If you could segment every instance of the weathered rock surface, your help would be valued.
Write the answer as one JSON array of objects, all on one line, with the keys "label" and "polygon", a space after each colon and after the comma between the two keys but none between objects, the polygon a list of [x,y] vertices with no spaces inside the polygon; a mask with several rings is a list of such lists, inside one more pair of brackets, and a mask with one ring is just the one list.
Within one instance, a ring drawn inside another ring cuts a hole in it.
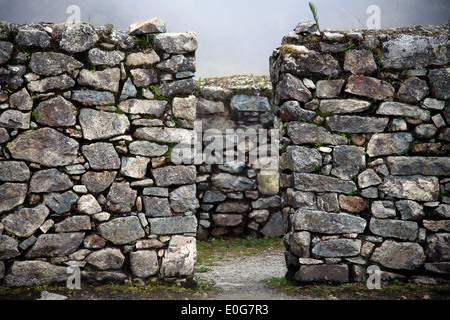
[{"label": "weathered rock surface", "polygon": [[191,52],[195,51],[198,47],[198,40],[196,32],[187,32],[185,33],[171,33],[159,34],[155,36],[154,41],[156,47],[168,53],[173,54],[182,54]]},{"label": "weathered rock surface", "polygon": [[287,133],[290,138],[294,144],[315,144],[317,143],[333,145],[345,144],[347,140],[342,136],[337,134],[333,134],[321,127],[314,124],[298,122],[289,122],[287,126]]},{"label": "weathered rock surface", "polygon": [[371,232],[377,235],[384,237],[389,237],[400,238],[398,239],[413,241],[417,239],[418,227],[417,222],[409,221],[405,221],[386,219],[382,219],[372,218],[370,221],[369,228]]},{"label": "weathered rock surface", "polygon": [[112,104],[115,103],[114,93],[106,91],[84,90],[73,90],[72,93],[71,99],[81,103],[86,106],[92,106]]},{"label": "weathered rock surface", "polygon": [[390,240],[385,240],[380,247],[376,248],[371,257],[372,261],[380,264],[386,267],[394,269],[398,269],[413,270],[423,265],[425,260],[425,256],[424,252],[422,248],[418,243],[406,242],[397,242]]},{"label": "weathered rock surface", "polygon": [[197,220],[195,216],[171,216],[173,217],[155,218],[149,219],[150,232],[156,234],[172,234],[195,233],[197,230]]},{"label": "weathered rock surface", "polygon": [[282,49],[279,64],[280,62],[280,71],[286,73],[291,73],[295,75],[306,76],[313,74],[327,76],[337,76],[341,70],[338,62],[329,54],[322,54],[316,51],[307,49],[305,46],[285,45]]},{"label": "weathered rock surface", "polygon": [[0,212],[8,211],[21,204],[24,202],[27,192],[28,188],[27,184],[23,183],[10,183],[8,182],[0,185]]},{"label": "weathered rock surface", "polygon": [[349,276],[348,266],[344,264],[345,265],[302,265],[299,270],[295,275],[295,279],[301,282],[332,282],[343,283],[348,282]]},{"label": "weathered rock surface", "polygon": [[435,177],[429,177],[417,175],[411,176],[387,176],[384,181],[378,188],[387,195],[397,198],[421,201],[434,201],[437,199],[439,190],[439,180]]},{"label": "weathered rock surface", "polygon": [[33,208],[23,208],[19,209],[14,213],[7,216],[2,220],[5,230],[9,231],[19,237],[30,237],[39,227],[45,220],[49,213],[49,211],[47,207],[43,205],[39,205]]},{"label": "weathered rock surface", "polygon": [[112,143],[98,142],[88,145],[82,146],[82,152],[83,154],[89,162],[91,168],[95,170],[102,170],[119,169],[121,163],[118,155]]},{"label": "weathered rock surface", "polygon": [[380,104],[380,105],[376,112],[378,115],[399,116],[405,116],[426,121],[430,121],[430,111],[421,108],[417,106],[404,103],[396,102],[385,102]]},{"label": "weathered rock surface", "polygon": [[128,182],[114,182],[111,186],[109,192],[107,196],[107,208],[113,212],[126,213],[130,212],[135,203],[137,195],[137,191],[132,189]]},{"label": "weathered rock surface", "polygon": [[101,250],[93,252],[85,259],[90,264],[101,270],[117,269],[121,269],[124,263],[125,258],[119,249],[113,248],[106,248]]},{"label": "weathered rock surface", "polygon": [[120,76],[120,68],[111,68],[101,71],[93,71],[85,69],[81,70],[79,75],[77,79],[77,83],[82,86],[87,86],[92,87],[96,89],[105,90],[113,92],[118,92],[119,88]]},{"label": "weathered rock surface", "polygon": [[128,119],[125,115],[106,112],[89,109],[81,109],[79,117],[80,124],[83,130],[83,137],[88,140],[97,140],[109,138],[119,135],[123,134],[130,128],[130,123]]},{"label": "weathered rock surface", "polygon": [[322,165],[322,157],[320,153],[317,149],[306,148],[299,146],[288,146],[286,152],[282,154],[280,161],[280,169],[288,169],[297,172],[310,172],[314,171],[317,167]]},{"label": "weathered rock surface", "polygon": [[355,116],[346,116],[334,115],[326,118],[326,122],[329,126],[331,130],[336,132],[355,133],[376,133],[383,132],[387,126],[389,122],[388,118],[365,117]]},{"label": "weathered rock surface", "polygon": [[82,184],[86,186],[89,191],[93,193],[100,193],[107,189],[113,182],[117,174],[115,171],[104,171],[100,172],[90,171],[82,175],[81,180]]},{"label": "weathered rock surface", "polygon": [[418,35],[405,35],[400,35],[387,38],[382,44],[381,65],[385,68],[404,69],[406,64],[410,68],[417,68],[415,69],[425,68],[431,65],[443,65],[447,63],[449,59],[448,46],[448,42],[445,37],[429,37]]},{"label": "weathered rock surface", "polygon": [[155,275],[157,272],[159,267],[158,264],[158,258],[156,252],[152,250],[138,250],[140,251],[130,253],[130,266],[132,271],[135,276],[142,278],[146,278]]},{"label": "weathered rock surface", "polygon": [[0,161],[0,181],[9,182],[24,182],[30,180],[30,171],[28,167],[24,162],[20,161]]},{"label": "weathered rock surface", "polygon": [[372,136],[367,146],[367,154],[371,157],[385,155],[389,155],[402,153],[408,151],[413,140],[413,136],[409,133],[397,132],[395,133],[377,133]]},{"label": "weathered rock surface", "polygon": [[211,180],[213,185],[218,188],[237,191],[242,191],[249,190],[253,189],[254,182],[246,177],[237,177],[233,175],[225,173],[220,173],[212,176]]},{"label": "weathered rock surface", "polygon": [[181,186],[169,193],[170,199],[170,206],[174,212],[186,212],[190,211],[194,212],[199,207],[199,203],[196,197],[196,184]]},{"label": "weathered rock surface", "polygon": [[426,249],[428,252],[428,257],[436,262],[442,261],[446,261],[450,260],[450,233],[437,233],[430,236],[426,238]]},{"label": "weathered rock surface", "polygon": [[41,102],[35,110],[36,120],[38,123],[46,125],[53,127],[57,127],[72,126],[76,124],[77,110],[73,104],[62,97],[57,97]]},{"label": "weathered rock surface", "polygon": [[30,182],[30,186],[29,191],[36,193],[46,193],[51,192],[64,191],[72,187],[74,183],[70,180],[69,176],[61,172],[56,169],[49,169],[47,170],[42,170],[35,173],[33,175]]},{"label": "weathered rock surface", "polygon": [[172,185],[178,185],[191,184],[195,183],[196,177],[196,170],[195,166],[169,166],[161,168],[153,169],[152,174],[155,179],[155,185],[162,187],[166,187]]},{"label": "weathered rock surface", "polygon": [[363,233],[366,226],[365,219],[348,214],[342,213],[330,213],[321,211],[298,209],[292,217],[292,221],[295,231],[308,231],[328,234],[355,233]]},{"label": "weathered rock surface", "polygon": [[332,175],[340,178],[345,180],[349,180],[358,174],[361,169],[365,168],[365,156],[363,147],[349,146],[335,146],[333,152],[333,167],[331,171]]},{"label": "weathered rock surface", "polygon": [[361,248],[361,244],[362,244],[361,240],[351,239],[337,239],[333,240],[326,240],[320,242],[312,248],[312,252],[314,256],[321,257],[349,257],[359,255]]},{"label": "weathered rock surface", "polygon": [[30,69],[35,73],[40,75],[49,76],[55,76],[64,73],[73,71],[73,70],[82,68],[83,64],[79,61],[72,57],[61,53],[53,52],[37,52],[32,54],[29,64]]},{"label": "weathered rock surface", "polygon": [[145,233],[143,229],[137,216],[129,216],[127,217],[116,218],[108,222],[99,225],[99,229],[101,236],[108,240],[117,245],[126,244],[139,239],[145,236]]},{"label": "weathered rock surface", "polygon": [[144,197],[143,199],[145,211],[145,215],[151,217],[168,217],[172,215],[169,202],[167,198],[149,197]]},{"label": "weathered rock surface", "polygon": [[12,266],[10,272],[5,277],[5,284],[9,286],[32,286],[38,284],[47,284],[66,281],[68,276],[67,271],[67,267],[54,265],[47,262],[39,261],[15,261]]},{"label": "weathered rock surface", "polygon": [[8,148],[14,158],[36,163],[49,167],[54,166],[62,166],[70,164],[77,156],[79,145],[76,141],[51,128],[42,128],[36,130],[28,131],[21,134],[14,140],[8,143]]},{"label": "weathered rock surface", "polygon": [[61,37],[60,45],[62,49],[69,53],[77,53],[85,51],[92,47],[99,39],[99,37],[96,32],[94,28],[90,25],[85,23],[76,23],[71,25],[67,25]]},{"label": "weathered rock surface", "polygon": [[176,235],[171,237],[168,248],[165,252],[162,262],[161,269],[161,274],[163,278],[177,277],[184,276],[189,276],[193,274],[197,256],[196,241],[195,237],[189,237]]},{"label": "weathered rock surface", "polygon": [[356,190],[356,185],[351,181],[341,180],[337,178],[330,177],[316,174],[304,173],[293,173],[293,181],[295,189],[302,191],[327,192],[336,192],[348,194]]},{"label": "weathered rock surface", "polygon": [[308,101],[312,96],[310,91],[303,84],[302,80],[288,73],[284,77],[280,82],[278,86],[277,85],[276,97],[278,101],[293,99],[304,103]]},{"label": "weathered rock surface", "polygon": [[348,78],[347,84],[345,88],[345,92],[360,96],[366,97],[379,100],[383,100],[394,95],[395,90],[389,83],[375,78],[358,75],[353,75]]},{"label": "weathered rock surface", "polygon": [[76,251],[82,242],[84,238],[85,234],[82,232],[77,232],[75,233],[44,234],[43,234],[38,237],[36,242],[32,248],[25,256],[26,258],[49,257],[54,257],[63,256]]},{"label": "weathered rock surface", "polygon": [[391,174],[394,175],[414,175],[439,176],[450,176],[450,158],[446,157],[421,157],[401,156],[399,157],[387,157],[387,165]]}]

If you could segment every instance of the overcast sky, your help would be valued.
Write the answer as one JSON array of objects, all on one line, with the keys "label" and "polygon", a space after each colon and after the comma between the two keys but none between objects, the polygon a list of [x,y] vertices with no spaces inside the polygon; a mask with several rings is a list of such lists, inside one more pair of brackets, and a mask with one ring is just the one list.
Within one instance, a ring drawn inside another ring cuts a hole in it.
[{"label": "overcast sky", "polygon": [[[0,0],[0,20],[17,23],[65,22],[71,14],[66,12],[69,5],[76,5],[80,8],[82,21],[90,22],[98,26],[112,23],[116,29],[126,30],[133,22],[159,16],[166,22],[169,32],[177,32],[196,31],[199,39],[199,47],[196,54],[197,60],[197,70],[196,77],[208,77],[252,73],[256,75],[268,74],[268,60],[274,48],[279,47],[282,37],[293,30],[297,23],[304,18],[313,19],[306,0],[134,0],[130,1],[120,0]],[[414,25],[443,24],[450,18],[450,0],[314,0],[318,12],[321,29],[350,29],[366,27],[370,14],[365,12],[370,5],[376,5],[380,7],[381,28]]]}]

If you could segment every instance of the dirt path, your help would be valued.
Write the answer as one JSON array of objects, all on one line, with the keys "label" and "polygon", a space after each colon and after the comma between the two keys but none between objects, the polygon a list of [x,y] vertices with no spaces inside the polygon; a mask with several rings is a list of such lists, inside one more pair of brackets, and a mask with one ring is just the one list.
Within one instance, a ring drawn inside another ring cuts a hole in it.
[{"label": "dirt path", "polygon": [[212,300],[283,300],[312,299],[309,297],[299,296],[293,297],[285,295],[267,287],[261,280],[284,276],[286,272],[286,268],[283,254],[281,250],[277,249],[273,250],[267,250],[258,255],[235,257],[228,261],[220,261],[220,266],[208,266],[212,271],[196,274],[197,277],[207,281],[213,281],[218,292],[206,295],[205,299]]}]

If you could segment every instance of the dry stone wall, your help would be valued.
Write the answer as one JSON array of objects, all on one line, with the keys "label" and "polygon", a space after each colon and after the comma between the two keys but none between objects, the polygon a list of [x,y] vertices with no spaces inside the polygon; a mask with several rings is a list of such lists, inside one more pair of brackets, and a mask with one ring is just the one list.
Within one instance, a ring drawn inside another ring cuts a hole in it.
[{"label": "dry stone wall", "polygon": [[197,222],[195,211],[199,204],[196,198],[196,168],[192,165],[176,165],[170,161],[171,148],[182,140],[191,143],[193,136],[192,124],[183,114],[196,112],[191,97],[194,92],[195,52],[199,43],[195,32],[167,33],[165,23],[158,18],[132,24],[127,31],[114,30],[111,26],[96,27],[88,23],[21,25],[0,22],[0,278],[5,285],[18,286],[66,281],[71,274],[66,273],[69,266],[81,268],[82,281],[122,281],[131,277],[139,279],[158,277],[168,280],[192,278],[196,257],[196,240]]},{"label": "dry stone wall", "polygon": [[[261,157],[260,149],[269,146],[272,138],[270,130],[277,126],[278,121],[274,113],[272,98],[272,88],[269,77],[248,75],[208,79],[198,82],[197,116],[196,121],[202,124],[203,136],[203,150],[207,150],[216,135],[222,135],[223,147],[216,148],[217,160],[212,163],[206,162],[198,167],[197,183],[198,197],[200,204],[198,215],[199,225],[197,234],[198,238],[206,238],[212,236],[257,236],[276,237],[284,234],[284,225],[280,210],[281,200],[279,193],[279,171],[266,172],[260,161],[251,161],[250,156],[252,152]],[[262,139],[248,140],[250,129],[257,133],[261,130],[267,130],[267,142]],[[232,134],[226,135],[227,131],[236,132],[244,132],[240,139],[232,140],[232,148],[226,148],[227,141],[234,139]],[[208,134],[209,129],[216,129],[216,133]],[[237,152],[242,152],[243,157],[238,159]],[[267,156],[273,156],[267,151]],[[228,162],[227,157],[233,159]]]},{"label": "dry stone wall", "polygon": [[[168,33],[163,20],[156,18],[132,24],[127,31],[114,30],[111,26],[97,27],[86,23],[22,25],[0,22],[0,283],[18,287],[68,280],[68,267],[80,268],[82,281],[124,281],[130,277],[140,281],[150,278],[191,282],[196,261],[196,239],[224,235],[285,236],[287,275],[302,282],[330,281],[343,282],[363,280],[369,266],[380,266],[382,279],[418,277],[433,282],[448,276],[450,269],[450,105],[448,25],[372,31],[310,33],[312,22],[302,21],[270,58],[270,84],[267,77],[236,77],[233,84],[219,84],[211,80],[194,82],[197,36],[194,32]],[[199,159],[195,151],[186,162],[174,161],[178,144],[200,146],[202,153],[222,138],[223,145],[210,154],[218,161],[239,152],[244,158],[220,163]],[[250,162],[250,155],[269,149],[272,142],[277,142],[278,170],[268,171],[263,161]],[[232,150],[224,147],[230,138],[226,132],[270,131],[265,141],[233,140]]]},{"label": "dry stone wall", "polygon": [[281,47],[275,49],[270,59],[270,70],[278,113],[283,122],[280,161],[283,209],[287,230],[284,240],[286,251],[285,255],[289,276],[301,282],[330,281],[340,282],[359,281],[367,276],[366,269],[373,264],[381,269],[380,276],[385,279],[412,277],[446,278],[450,271],[450,144],[450,67],[449,25],[383,30],[368,30],[353,32],[330,31],[311,33],[312,22],[302,21],[294,31],[283,38]]}]

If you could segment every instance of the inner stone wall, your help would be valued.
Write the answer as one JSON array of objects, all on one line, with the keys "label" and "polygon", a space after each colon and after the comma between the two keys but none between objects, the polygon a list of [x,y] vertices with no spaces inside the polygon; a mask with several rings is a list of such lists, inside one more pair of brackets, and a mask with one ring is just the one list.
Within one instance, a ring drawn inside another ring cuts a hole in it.
[{"label": "inner stone wall", "polygon": [[302,21],[294,31],[283,38],[281,47],[275,49],[270,59],[270,69],[276,102],[283,125],[282,130],[280,163],[283,210],[289,228],[284,238],[288,276],[302,282],[330,281],[343,282],[362,280],[369,266],[379,267],[382,279],[403,279],[413,277],[431,282],[447,277],[450,272],[450,107],[448,103],[450,96],[450,60],[449,25],[382,30],[368,30],[353,32],[311,32],[314,23]]},{"label": "inner stone wall", "polygon": [[[277,169],[273,172],[265,172],[260,162],[252,163],[249,158],[249,153],[257,152],[271,142],[270,130],[277,126],[279,122],[274,113],[272,98],[272,87],[268,76],[243,75],[218,78],[205,79],[197,84],[197,122],[202,124],[204,134],[203,141],[203,151],[211,144],[207,130],[214,129],[222,136],[223,148],[217,148],[218,160],[211,164],[206,162],[198,167],[197,180],[197,188],[200,207],[197,214],[199,222],[197,238],[205,238],[212,236],[257,236],[276,237],[284,234],[284,226],[280,211],[281,199],[279,195],[279,175]],[[262,129],[268,131],[268,142],[245,140],[233,141],[233,150],[226,150],[226,141],[233,138],[229,135],[225,138],[226,131],[230,130],[234,132],[241,130],[245,133],[254,130],[258,132]],[[236,154],[239,149],[246,156],[238,161]],[[234,160],[226,162],[227,151]]]},{"label": "inner stone wall", "polygon": [[122,281],[131,277],[135,279],[161,278],[166,280],[192,278],[196,258],[196,234],[197,228],[196,169],[195,165],[175,165],[171,160],[171,149],[180,142],[191,143],[194,135],[189,115],[196,112],[191,97],[194,92],[195,53],[198,43],[196,33],[167,33],[165,23],[158,18],[132,24],[127,31],[114,30],[108,26],[96,27],[87,23],[22,25],[0,22],[0,278],[3,284],[17,286],[66,281],[75,271],[67,272],[68,266],[81,268],[82,281]]}]

